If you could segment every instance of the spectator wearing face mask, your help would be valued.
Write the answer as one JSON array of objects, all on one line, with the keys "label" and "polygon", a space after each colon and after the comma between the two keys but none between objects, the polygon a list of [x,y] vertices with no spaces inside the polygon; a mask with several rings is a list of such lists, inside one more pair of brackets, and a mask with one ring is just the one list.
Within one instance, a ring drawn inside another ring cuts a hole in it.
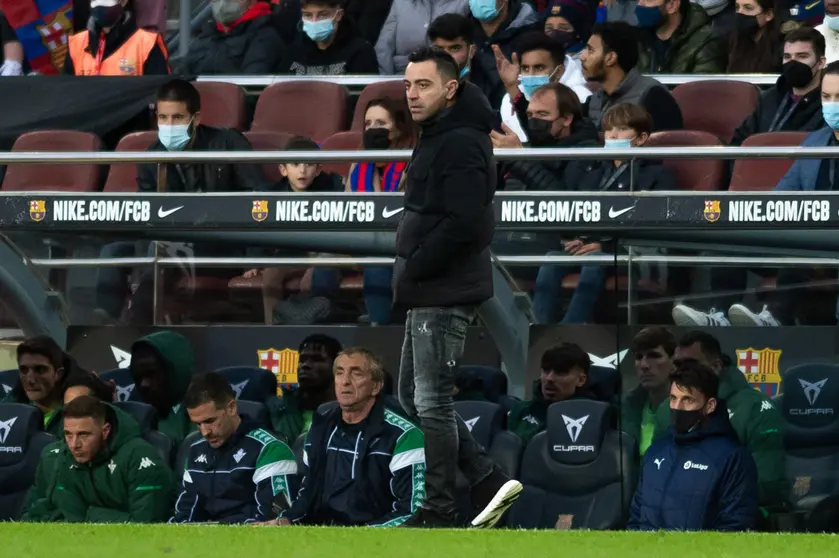
[{"label": "spectator wearing face mask", "polygon": [[427,39],[430,44],[445,51],[454,59],[458,66],[460,80],[468,80],[471,74],[471,68],[472,60],[476,52],[476,48],[473,38],[474,31],[469,18],[459,14],[449,13],[437,17],[428,28]]},{"label": "spectator wearing face mask", "polygon": [[823,126],[820,89],[821,71],[826,63],[824,53],[825,41],[823,36],[814,29],[805,27],[788,33],[784,40],[782,75],[773,87],[763,90],[760,95],[757,108],[736,130],[731,145],[739,145],[752,134],[779,131],[813,131]]},{"label": "spectator wearing face mask", "polygon": [[644,73],[709,74],[721,73],[724,67],[722,42],[715,37],[712,31],[710,19],[702,8],[685,0],[639,0],[636,11],[638,22],[640,43],[638,69]]},{"label": "spectator wearing face mask", "polygon": [[449,13],[468,14],[468,0],[395,0],[375,46],[381,75],[403,74],[407,65],[408,55],[418,48],[426,45],[426,34],[430,24],[440,15]]},{"label": "spectator wearing face mask", "polygon": [[527,107],[534,91],[545,84],[558,81],[573,90],[583,104],[591,95],[579,62],[566,55],[564,47],[558,42],[539,31],[533,31],[520,38],[517,54],[510,63],[499,49],[494,47],[498,71],[507,91],[501,103],[501,118],[503,123],[516,134],[521,141],[526,142],[528,138],[525,129],[526,122],[520,124],[520,118],[526,115]]},{"label": "spectator wearing face mask", "polygon": [[595,18],[595,14],[591,9],[590,3],[580,0],[552,0],[545,11],[544,32],[563,46],[568,54],[576,59],[584,47],[591,33]]},{"label": "spectator wearing face mask", "polygon": [[777,15],[775,0],[736,0],[734,26],[730,36],[728,61],[726,67],[726,73],[778,73],[781,68],[780,55],[782,51],[783,39],[780,26],[780,19]]},{"label": "spectator wearing face mask", "polygon": [[825,38],[826,48],[825,54],[827,63],[839,60],[839,0],[824,0],[824,9],[825,13],[823,23],[817,26],[816,30],[820,32]]},{"label": "spectator wearing face mask", "polygon": [[159,34],[138,28],[132,13],[126,9],[129,0],[90,0],[92,22],[91,27],[70,37],[63,70],[65,75],[90,76],[122,76],[165,75],[169,73],[168,56],[163,39]]},{"label": "spectator wearing face mask", "polygon": [[271,19],[271,9],[269,4],[260,0],[215,0],[211,3],[213,18],[203,28],[200,35],[191,42],[184,70],[186,74],[197,75],[225,74],[230,75],[254,75],[275,73],[284,53],[285,47]]},{"label": "spectator wearing face mask", "polygon": [[[678,190],[673,173],[659,161],[646,159],[633,160],[587,161],[569,166],[565,176],[568,185],[581,191],[598,192],[623,192],[643,190]],[[602,129],[605,133],[605,148],[626,149],[642,147],[646,144],[652,131],[652,119],[648,112],[638,105],[625,103],[612,106],[603,117]],[[597,301],[604,288],[609,267],[583,264],[580,274],[580,280],[560,324],[579,324],[591,321]],[[536,323],[546,324],[556,323],[559,319],[557,312],[561,298],[563,278],[575,268],[569,266],[544,265],[539,270],[533,295],[533,309]],[[549,255],[594,255],[613,254],[617,248],[612,243],[596,237],[583,236],[563,243],[564,252],[550,252]]]},{"label": "spectator wearing face mask", "polygon": [[279,72],[283,74],[308,75],[378,74],[379,68],[374,47],[360,35],[351,19],[345,16],[341,0],[301,0],[302,30],[293,44],[289,48],[280,65]]}]

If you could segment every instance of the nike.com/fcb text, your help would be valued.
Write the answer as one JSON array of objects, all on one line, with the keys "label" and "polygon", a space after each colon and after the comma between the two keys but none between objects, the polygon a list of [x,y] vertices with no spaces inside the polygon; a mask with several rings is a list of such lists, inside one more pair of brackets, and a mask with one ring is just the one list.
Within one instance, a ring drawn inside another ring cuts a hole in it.
[{"label": "nike.com/fcb text", "polygon": [[276,220],[280,222],[333,222],[362,223],[373,222],[376,217],[376,206],[374,201],[367,201],[323,200],[318,201],[300,200],[277,201],[276,212]]},{"label": "nike.com/fcb text", "polygon": [[770,200],[766,201],[758,200],[745,200],[729,201],[729,222],[825,222],[830,220],[830,200],[800,200]]},{"label": "nike.com/fcb text", "polygon": [[600,201],[568,200],[517,201],[502,201],[501,222],[517,222],[550,223],[599,222],[601,218],[601,205]]},{"label": "nike.com/fcb text", "polygon": [[54,200],[53,205],[52,221],[106,222],[148,222],[152,216],[150,201],[126,200]]}]

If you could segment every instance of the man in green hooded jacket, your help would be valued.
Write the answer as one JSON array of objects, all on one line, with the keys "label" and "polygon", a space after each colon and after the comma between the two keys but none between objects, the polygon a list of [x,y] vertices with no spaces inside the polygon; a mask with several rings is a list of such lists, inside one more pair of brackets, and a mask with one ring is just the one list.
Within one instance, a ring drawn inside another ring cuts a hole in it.
[{"label": "man in green hooded jacket", "polygon": [[193,349],[189,341],[183,336],[174,332],[165,330],[156,332],[141,338],[131,346],[131,372],[135,381],[135,385],[140,394],[142,401],[155,407],[158,413],[158,430],[170,437],[176,445],[180,444],[183,440],[194,428],[184,407],[182,401],[195,370],[195,359]]},{"label": "man in green hooded jacket", "polygon": [[174,485],[172,472],[151,444],[142,439],[139,423],[112,407],[91,396],[80,396],[67,404],[63,411],[66,446],[57,453],[57,471],[56,488],[58,505],[65,521],[96,523],[140,523],[163,522],[169,518]]}]

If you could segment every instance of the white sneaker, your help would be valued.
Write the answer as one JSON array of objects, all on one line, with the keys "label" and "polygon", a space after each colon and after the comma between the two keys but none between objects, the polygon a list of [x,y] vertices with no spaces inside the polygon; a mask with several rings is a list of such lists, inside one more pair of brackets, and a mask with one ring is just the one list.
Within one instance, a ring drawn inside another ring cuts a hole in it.
[{"label": "white sneaker", "polygon": [[520,495],[523,489],[523,485],[517,480],[511,479],[504,484],[498,491],[487,506],[471,521],[471,527],[484,529],[494,527],[501,518],[506,510],[509,509]]},{"label": "white sneaker", "polygon": [[680,326],[730,326],[731,324],[723,312],[712,308],[706,313],[695,309],[683,304],[677,304],[672,311],[672,316],[675,323]]},{"label": "white sneaker", "polygon": [[764,326],[769,327],[775,327],[780,326],[780,322],[773,316],[766,305],[763,306],[762,311],[758,314],[752,312],[749,308],[742,304],[734,304],[729,309],[729,315],[732,323],[737,326],[746,327]]}]

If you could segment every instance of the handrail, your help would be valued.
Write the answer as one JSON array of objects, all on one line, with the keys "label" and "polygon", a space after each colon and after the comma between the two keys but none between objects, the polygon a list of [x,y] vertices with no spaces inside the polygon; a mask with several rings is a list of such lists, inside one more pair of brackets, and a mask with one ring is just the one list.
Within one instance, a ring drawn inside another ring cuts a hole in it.
[{"label": "handrail", "polygon": [[[50,164],[173,163],[177,162],[276,163],[311,162],[351,162],[360,160],[374,162],[409,161],[412,152],[408,150],[321,150],[315,151],[221,151],[145,152],[0,152],[0,165],[35,163]],[[832,147],[650,147],[646,148],[615,149],[595,148],[495,149],[494,154],[498,160],[512,160],[536,161],[550,159],[589,160],[662,159],[749,159],[760,158],[783,159],[819,159],[839,157],[839,149]]]},{"label": "handrail", "polygon": [[[251,268],[272,267],[295,267],[299,266],[320,267],[385,266],[393,265],[394,257],[298,257],[274,258],[221,257],[217,258],[201,257],[190,258],[164,257],[134,257],[122,258],[34,259],[28,261],[35,267],[62,268],[132,267],[157,264],[163,267],[182,267],[186,264],[198,267],[247,267]],[[639,255],[614,255],[569,256],[539,255],[515,256],[495,255],[496,259],[502,264],[509,266],[526,266],[547,264],[558,265],[611,265],[615,263],[628,264],[666,264],[692,266],[701,265],[726,266],[738,266],[746,264],[750,267],[806,266],[839,266],[839,258],[794,257],[704,256]]]},{"label": "handrail", "polygon": [[[349,87],[360,87],[379,83],[403,80],[403,75],[391,75],[383,76],[379,75],[307,76],[271,75],[254,76],[226,75],[206,75],[197,77],[197,81],[221,82],[233,84],[243,87],[265,87],[277,83],[306,81],[319,82],[329,82]],[[728,81],[740,81],[763,86],[775,84],[779,76],[775,74],[645,74],[665,85],[672,86],[699,81],[717,80]]]}]

